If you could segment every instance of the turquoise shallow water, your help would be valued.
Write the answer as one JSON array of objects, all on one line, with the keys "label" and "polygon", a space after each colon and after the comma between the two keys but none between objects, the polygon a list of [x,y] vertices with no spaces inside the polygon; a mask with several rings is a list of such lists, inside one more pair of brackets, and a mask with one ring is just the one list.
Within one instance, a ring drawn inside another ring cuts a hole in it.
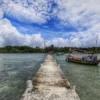
[{"label": "turquoise shallow water", "polygon": [[[57,60],[58,64],[62,65],[61,66],[61,70],[62,69],[65,75],[70,82],[76,85],[76,90],[79,95],[80,99],[83,100],[100,100],[100,65],[96,66],[81,65],[79,64],[72,63],[68,63],[65,61],[66,57],[65,55],[63,56],[55,56],[55,57]],[[100,59],[100,54],[99,57]],[[81,56],[80,54],[79,56]]]},{"label": "turquoise shallow water", "polygon": [[46,54],[0,54],[0,100],[19,100],[25,89],[26,83],[26,82],[28,79],[32,79],[32,78],[35,74],[37,71],[39,67],[39,65],[42,61],[43,63],[44,57],[45,59]]},{"label": "turquoise shallow water", "polygon": [[[40,63],[42,63],[46,55],[47,54],[0,54],[0,100],[19,100],[25,89],[27,79],[32,79],[32,78],[35,74],[39,68]],[[62,69],[65,75],[70,82],[76,85],[76,90],[79,95],[81,99],[82,100],[100,100],[100,65],[98,66],[92,66],[80,65],[72,63],[68,63],[65,61],[66,57],[65,55],[61,56],[56,56],[55,54],[54,58],[55,57],[58,63],[59,64],[61,65],[61,69]]]}]

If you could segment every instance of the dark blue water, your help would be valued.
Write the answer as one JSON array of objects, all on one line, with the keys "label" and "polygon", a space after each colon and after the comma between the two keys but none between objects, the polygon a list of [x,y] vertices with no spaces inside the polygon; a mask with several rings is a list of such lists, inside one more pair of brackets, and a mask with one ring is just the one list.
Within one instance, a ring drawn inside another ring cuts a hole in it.
[{"label": "dark blue water", "polygon": [[[40,63],[42,63],[46,55],[47,54],[0,54],[0,100],[19,100],[22,95],[23,94],[25,89],[26,83],[27,80],[32,79],[32,78],[36,73],[39,68]],[[65,61],[66,57],[65,55],[61,56],[56,56],[55,54],[55,57],[58,63],[59,64],[61,65],[61,69],[62,69],[65,75],[70,82],[76,85],[76,90],[79,95],[81,99],[82,100],[100,100],[100,67],[98,66],[91,66],[81,65],[70,63],[68,63]]]}]

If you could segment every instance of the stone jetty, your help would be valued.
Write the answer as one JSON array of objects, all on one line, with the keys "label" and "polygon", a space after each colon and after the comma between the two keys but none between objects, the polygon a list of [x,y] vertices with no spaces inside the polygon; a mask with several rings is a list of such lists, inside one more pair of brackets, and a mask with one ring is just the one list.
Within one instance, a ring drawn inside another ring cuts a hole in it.
[{"label": "stone jetty", "polygon": [[80,99],[75,90],[75,88],[72,88],[71,84],[68,81],[64,75],[61,69],[60,70],[60,65],[57,64],[55,59],[54,59],[52,55],[48,54],[43,63],[41,64],[40,68],[36,74],[35,77],[33,77],[32,81],[30,80],[27,81],[27,86],[25,91],[20,100],[80,100]]}]

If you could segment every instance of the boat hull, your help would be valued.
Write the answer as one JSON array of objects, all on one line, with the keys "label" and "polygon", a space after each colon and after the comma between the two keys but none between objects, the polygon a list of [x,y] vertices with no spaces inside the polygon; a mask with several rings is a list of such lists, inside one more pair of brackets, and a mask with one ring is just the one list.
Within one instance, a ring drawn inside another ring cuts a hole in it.
[{"label": "boat hull", "polygon": [[88,61],[78,60],[80,61],[69,58],[67,58],[66,61],[79,64],[90,65],[98,65],[99,63],[99,61],[94,62],[90,61]]}]

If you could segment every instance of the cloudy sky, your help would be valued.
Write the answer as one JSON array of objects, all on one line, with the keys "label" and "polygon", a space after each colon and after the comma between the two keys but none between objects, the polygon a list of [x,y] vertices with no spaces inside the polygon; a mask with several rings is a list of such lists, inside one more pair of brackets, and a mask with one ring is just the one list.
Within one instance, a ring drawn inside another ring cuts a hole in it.
[{"label": "cloudy sky", "polygon": [[45,38],[47,45],[55,44],[54,45],[60,47],[68,46],[85,47],[89,47],[96,46],[96,42],[97,36],[98,38],[98,43],[97,45],[100,46],[100,0],[0,0],[0,47],[8,45],[13,45],[11,46],[18,45],[26,45],[34,47],[36,46],[43,47],[43,43]]}]

